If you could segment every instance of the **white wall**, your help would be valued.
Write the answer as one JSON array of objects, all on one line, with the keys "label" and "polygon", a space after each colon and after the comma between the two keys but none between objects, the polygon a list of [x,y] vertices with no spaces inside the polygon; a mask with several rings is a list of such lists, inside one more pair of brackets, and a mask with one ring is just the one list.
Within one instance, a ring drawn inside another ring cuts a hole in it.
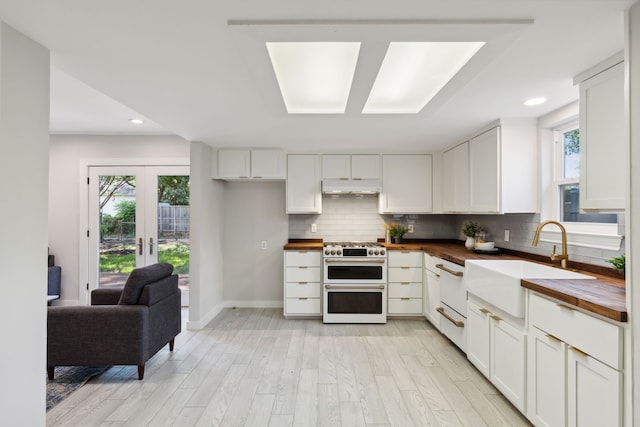
[{"label": "white wall", "polygon": [[222,308],[223,282],[223,237],[224,215],[224,186],[222,182],[211,180],[211,164],[212,148],[200,142],[192,142],[190,150],[191,158],[191,219],[190,241],[191,245],[190,262],[190,298],[189,321],[187,325],[188,329],[199,329],[205,326]]},{"label": "white wall", "polygon": [[[285,211],[285,182],[229,182],[225,184],[224,199],[224,286],[223,297],[226,306],[238,306],[281,307],[283,303],[283,246],[288,241],[288,217]],[[261,249],[261,242],[266,242],[266,249]]]},{"label": "white wall", "polygon": [[73,304],[79,301],[79,287],[86,284],[86,266],[80,265],[80,225],[87,208],[79,205],[82,198],[81,183],[86,183],[86,169],[81,171],[80,165],[90,161],[105,160],[114,164],[130,165],[133,160],[142,165],[155,164],[154,159],[165,159],[169,158],[182,159],[188,163],[189,155],[189,142],[176,136],[165,135],[151,136],[121,136],[75,135],[52,135],[50,139],[49,186],[49,245],[51,253],[56,256],[56,264],[62,266],[62,280],[61,303]]},{"label": "white wall", "polygon": [[0,389],[0,411],[3,426],[45,426],[46,307],[47,204],[49,103],[49,51],[14,30],[4,23],[0,23],[0,180],[2,239],[0,258],[1,281],[4,299],[0,313],[3,348],[0,370],[3,385]]}]

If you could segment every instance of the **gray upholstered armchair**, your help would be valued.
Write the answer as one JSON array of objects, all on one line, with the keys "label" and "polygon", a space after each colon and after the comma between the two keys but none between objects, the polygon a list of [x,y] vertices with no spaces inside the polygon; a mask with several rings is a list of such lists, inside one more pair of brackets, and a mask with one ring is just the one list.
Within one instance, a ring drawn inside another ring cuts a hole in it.
[{"label": "gray upholstered armchair", "polygon": [[169,342],[170,351],[173,351],[175,336],[181,332],[181,295],[178,286],[178,277],[172,274],[174,267],[166,263],[161,263],[136,269],[129,276],[124,288],[105,288],[94,290],[91,295],[91,306],[48,306],[47,369],[49,379],[53,379],[55,366],[93,366],[138,365],[138,378],[143,380],[145,363],[165,345]]}]

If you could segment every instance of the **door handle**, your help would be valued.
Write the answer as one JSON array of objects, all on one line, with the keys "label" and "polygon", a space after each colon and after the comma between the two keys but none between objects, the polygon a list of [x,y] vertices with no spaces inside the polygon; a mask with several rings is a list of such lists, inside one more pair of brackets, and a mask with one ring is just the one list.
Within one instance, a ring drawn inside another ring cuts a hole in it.
[{"label": "door handle", "polygon": [[153,255],[153,238],[149,238],[149,254],[152,255]]},{"label": "door handle", "polygon": [[138,242],[139,255],[143,255],[143,239],[139,237]]}]

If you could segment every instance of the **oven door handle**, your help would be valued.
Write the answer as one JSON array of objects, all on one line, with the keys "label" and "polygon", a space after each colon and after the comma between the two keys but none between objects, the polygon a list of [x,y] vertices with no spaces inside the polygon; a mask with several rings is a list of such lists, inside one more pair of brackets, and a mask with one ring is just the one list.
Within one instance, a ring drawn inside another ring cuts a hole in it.
[{"label": "oven door handle", "polygon": [[445,311],[443,307],[437,307],[436,310],[438,312],[457,327],[459,328],[463,328],[464,327],[464,323],[460,321],[458,321],[452,318],[452,317],[445,313]]},{"label": "oven door handle", "polygon": [[455,271],[450,269],[446,267],[442,264],[436,264],[436,266],[435,267],[448,273],[454,276],[458,277],[462,277],[464,273],[461,271]]},{"label": "oven door handle", "polygon": [[384,264],[387,260],[383,258],[371,259],[358,259],[358,260],[346,258],[328,258],[324,260],[327,263],[341,263],[360,264],[365,263],[380,264]]},{"label": "oven door handle", "polygon": [[324,285],[326,289],[344,289],[357,290],[368,289],[366,290],[373,289],[385,290],[385,285],[368,285],[360,286],[340,285],[336,285],[326,284]]}]

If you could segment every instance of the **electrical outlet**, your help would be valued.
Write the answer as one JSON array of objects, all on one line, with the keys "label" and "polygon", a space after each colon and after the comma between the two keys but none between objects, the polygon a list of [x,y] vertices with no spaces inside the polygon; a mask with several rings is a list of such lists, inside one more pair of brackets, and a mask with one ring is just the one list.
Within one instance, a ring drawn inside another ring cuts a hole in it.
[{"label": "electrical outlet", "polygon": [[413,233],[414,231],[414,224],[408,224],[408,233]]},{"label": "electrical outlet", "polygon": [[312,225],[311,223],[311,231],[312,233],[316,233],[317,231],[317,224],[313,223]]},{"label": "electrical outlet", "polygon": [[261,241],[260,247],[262,250],[266,250],[267,248],[267,241]]},{"label": "electrical outlet", "polygon": [[509,242],[510,236],[510,230],[504,230],[504,240],[505,242]]}]

